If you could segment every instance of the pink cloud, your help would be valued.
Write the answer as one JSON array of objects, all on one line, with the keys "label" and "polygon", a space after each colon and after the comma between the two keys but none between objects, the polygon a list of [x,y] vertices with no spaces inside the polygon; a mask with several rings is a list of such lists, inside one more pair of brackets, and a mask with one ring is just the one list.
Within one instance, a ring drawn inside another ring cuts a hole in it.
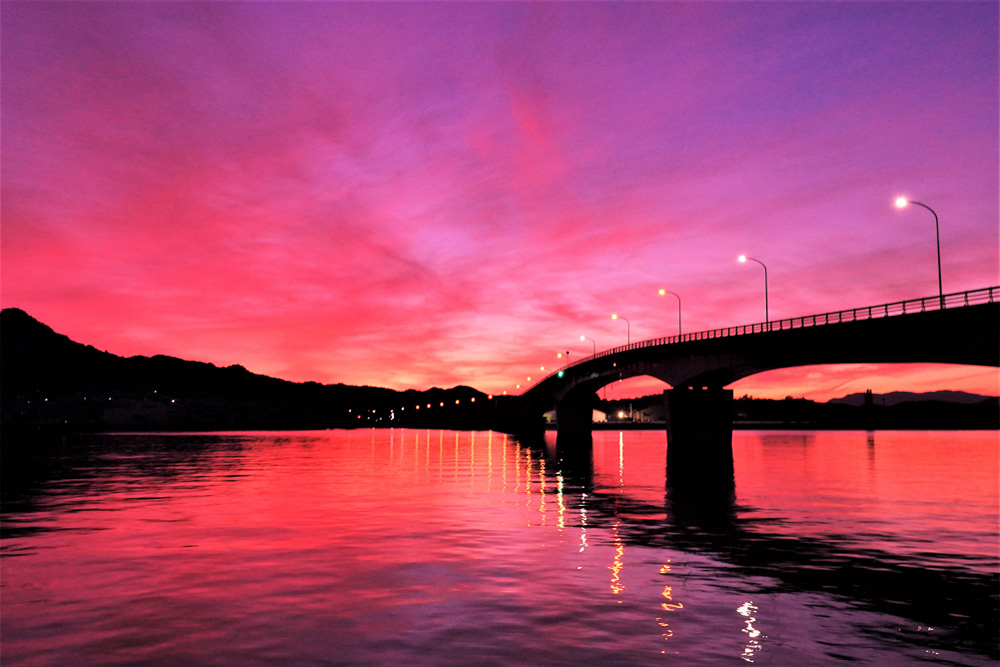
[{"label": "pink cloud", "polygon": [[[63,333],[119,354],[172,354],[299,380],[411,387],[465,383],[490,391],[508,389],[563,349],[586,353],[580,334],[607,348],[624,342],[623,327],[608,317],[615,310],[631,320],[633,340],[675,333],[676,305],[655,295],[660,286],[682,293],[687,332],[761,320],[763,312],[762,275],[734,260],[742,251],[768,262],[772,317],[787,317],[933,294],[936,288],[933,222],[920,211],[895,211],[890,200],[902,191],[939,209],[946,290],[970,289],[998,282],[996,7],[931,5],[649,5],[81,4],[7,4],[3,8],[3,306],[19,306]],[[990,387],[982,370],[876,368],[874,387]],[[840,371],[802,370],[744,380],[759,393],[822,395],[834,390]]]}]

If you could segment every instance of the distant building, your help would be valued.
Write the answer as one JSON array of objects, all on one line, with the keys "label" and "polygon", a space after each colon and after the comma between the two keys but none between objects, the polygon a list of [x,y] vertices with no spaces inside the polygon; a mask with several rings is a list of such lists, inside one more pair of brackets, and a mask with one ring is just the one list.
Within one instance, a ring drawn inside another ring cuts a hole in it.
[{"label": "distant building", "polygon": [[[592,422],[597,423],[602,423],[607,421],[607,414],[596,409],[592,411]],[[544,413],[544,419],[547,424],[552,424],[556,423],[555,412],[554,410]]]}]

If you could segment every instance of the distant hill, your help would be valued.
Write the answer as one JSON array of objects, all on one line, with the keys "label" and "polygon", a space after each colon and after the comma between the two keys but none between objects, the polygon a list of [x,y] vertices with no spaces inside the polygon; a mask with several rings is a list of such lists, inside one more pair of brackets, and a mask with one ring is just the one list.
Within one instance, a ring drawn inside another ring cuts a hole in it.
[{"label": "distant hill", "polygon": [[377,425],[436,426],[452,428],[491,428],[498,407],[507,397],[489,400],[485,394],[469,387],[401,392],[384,388],[338,384],[296,383],[252,373],[241,366],[223,367],[161,355],[122,357],[70,340],[18,309],[3,309],[0,316],[0,424],[42,425],[97,430],[146,429],[187,430],[340,428]]},{"label": "distant hill", "polygon": [[[874,395],[871,406],[865,406],[865,394],[855,394],[823,403],[801,398],[758,399],[745,396],[734,400],[734,428],[883,429],[1000,429],[1000,398],[953,391],[940,391],[924,393],[895,392],[883,395]],[[610,422],[619,421],[617,414],[634,415],[636,420],[662,421],[665,417],[662,394],[641,397],[597,402],[596,407],[607,414]],[[628,416],[623,421],[632,421]]]},{"label": "distant hill", "polygon": [[[430,428],[510,430],[517,418],[517,397],[490,397],[470,387],[400,391],[376,387],[291,382],[253,373],[239,365],[223,367],[161,355],[122,357],[70,340],[18,309],[0,310],[0,423],[8,434],[11,427],[76,430],[259,430],[348,428],[375,426]],[[1000,428],[1000,402],[998,398],[953,391],[922,393],[897,392],[873,396],[873,406],[865,408],[865,394],[854,394],[822,403],[797,398],[778,401],[742,398],[734,402],[735,424],[782,424],[813,428]],[[594,406],[610,415],[644,411],[650,419],[662,419],[662,395],[619,401],[600,401]]]},{"label": "distant hill", "polygon": [[[873,405],[886,406],[893,406],[904,403],[931,401],[972,405],[994,401],[996,397],[987,396],[959,391],[946,390],[920,393],[906,392],[892,392],[885,394],[872,394]],[[865,402],[865,393],[855,393],[843,397],[826,401],[830,404],[839,404],[855,406],[863,406]]]}]

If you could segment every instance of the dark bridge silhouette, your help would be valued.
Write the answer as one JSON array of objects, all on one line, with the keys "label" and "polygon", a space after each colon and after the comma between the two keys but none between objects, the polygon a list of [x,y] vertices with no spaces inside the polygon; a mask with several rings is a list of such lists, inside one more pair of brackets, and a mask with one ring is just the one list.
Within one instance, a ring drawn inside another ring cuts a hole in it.
[{"label": "dark bridge silhouette", "polygon": [[673,387],[664,393],[668,447],[668,467],[680,466],[691,469],[732,471],[732,391],[723,387],[745,377],[768,370],[807,365],[850,363],[905,363],[924,362],[1000,366],[1000,286],[977,290],[774,321],[649,340],[607,350],[565,366],[536,383],[521,395],[522,423],[541,424],[543,414],[554,409],[560,440],[589,434],[596,391],[615,380],[652,375]]}]

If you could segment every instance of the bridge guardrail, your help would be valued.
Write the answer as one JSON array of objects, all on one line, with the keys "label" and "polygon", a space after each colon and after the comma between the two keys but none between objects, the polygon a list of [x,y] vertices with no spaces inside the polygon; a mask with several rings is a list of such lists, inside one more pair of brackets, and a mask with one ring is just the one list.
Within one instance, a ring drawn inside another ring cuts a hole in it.
[{"label": "bridge guardrail", "polygon": [[769,332],[881,318],[995,302],[1000,300],[1000,285],[980,289],[851,309],[784,319],[775,321],[720,328],[699,332],[647,340],[605,350],[566,365],[542,379],[536,385],[572,367],[597,359],[630,350],[676,343]]}]

